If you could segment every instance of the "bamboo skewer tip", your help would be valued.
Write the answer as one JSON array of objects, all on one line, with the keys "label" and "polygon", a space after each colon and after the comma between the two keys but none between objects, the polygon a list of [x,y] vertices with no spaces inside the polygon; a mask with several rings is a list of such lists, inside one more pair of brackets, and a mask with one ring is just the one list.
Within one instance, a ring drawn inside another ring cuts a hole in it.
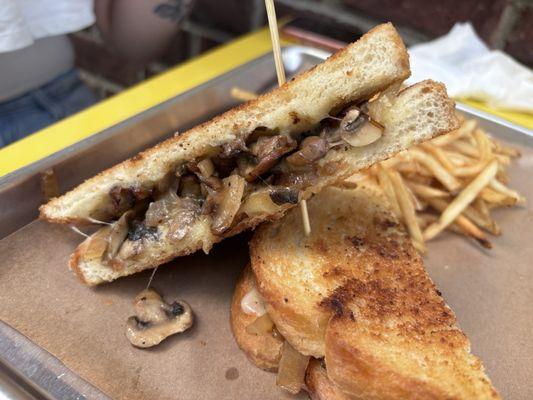
[{"label": "bamboo skewer tip", "polygon": [[[286,79],[281,52],[281,48],[279,39],[279,35],[274,3],[273,0],[265,0],[265,4],[269,26],[275,64],[279,87],[285,83]],[[311,232],[310,222],[308,212],[306,200],[304,198],[300,203],[304,232],[306,236],[309,236]]]}]

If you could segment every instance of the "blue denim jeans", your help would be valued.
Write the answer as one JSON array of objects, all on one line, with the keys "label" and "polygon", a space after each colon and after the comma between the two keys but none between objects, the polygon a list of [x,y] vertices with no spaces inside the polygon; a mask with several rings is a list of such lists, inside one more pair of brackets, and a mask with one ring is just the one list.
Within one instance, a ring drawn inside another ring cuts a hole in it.
[{"label": "blue denim jeans", "polygon": [[63,74],[41,87],[24,94],[16,98],[0,103],[0,148],[31,134],[61,119],[87,107],[98,100],[95,94],[81,82],[75,69]]}]

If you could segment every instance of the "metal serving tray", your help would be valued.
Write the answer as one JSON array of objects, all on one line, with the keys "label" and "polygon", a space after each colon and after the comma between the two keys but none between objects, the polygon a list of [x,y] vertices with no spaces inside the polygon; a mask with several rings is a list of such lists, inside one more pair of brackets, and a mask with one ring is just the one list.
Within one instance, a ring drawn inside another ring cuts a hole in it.
[{"label": "metal serving tray", "polygon": [[[35,219],[38,214],[37,208],[42,202],[40,183],[40,173],[54,167],[62,192],[66,191],[98,172],[172,135],[177,131],[183,131],[232,107],[238,103],[230,94],[230,88],[237,87],[252,91],[261,92],[275,85],[276,79],[273,58],[268,54],[172,99],[158,105],[138,115],[88,138],[38,162],[0,178],[0,239],[21,228]],[[46,399],[50,398],[63,399],[87,398],[104,399],[108,397],[72,372],[54,357],[9,326],[0,322],[0,398]],[[461,104],[456,107],[468,116],[477,118],[480,124],[496,136],[528,146],[533,146],[533,132]],[[328,53],[308,47],[295,46],[283,49],[283,58],[287,74],[290,76],[307,69],[326,57]]]}]

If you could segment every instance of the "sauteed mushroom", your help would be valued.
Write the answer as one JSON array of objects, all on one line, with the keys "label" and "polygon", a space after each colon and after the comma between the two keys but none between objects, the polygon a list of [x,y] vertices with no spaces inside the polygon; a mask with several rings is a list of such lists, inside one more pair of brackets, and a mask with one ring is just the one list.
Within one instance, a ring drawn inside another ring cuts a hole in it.
[{"label": "sauteed mushroom", "polygon": [[277,135],[272,137],[264,136],[259,138],[251,147],[251,152],[256,156],[258,161],[256,165],[249,171],[248,170],[245,178],[248,182],[252,182],[260,176],[272,168],[279,160],[282,156],[291,151],[297,146],[296,142],[287,136],[281,135]]},{"label": "sauteed mushroom", "polygon": [[339,127],[340,129],[340,136],[345,142],[355,147],[360,147],[368,145],[376,141],[382,136],[384,128],[377,122],[371,119],[367,114],[363,113],[357,108],[353,108],[348,111],[342,120]]},{"label": "sauteed mushroom", "polygon": [[298,198],[299,192],[296,188],[284,187],[276,188],[271,189],[270,193],[270,197],[273,202],[278,205],[287,204],[285,203],[294,204],[298,204]]},{"label": "sauteed mushroom", "polygon": [[352,109],[347,110],[345,116],[341,119],[340,126],[341,130],[346,131],[352,131],[356,130],[363,121],[359,117],[362,115],[360,109],[356,107],[350,108]]},{"label": "sauteed mushroom", "polygon": [[135,183],[127,187],[115,186],[110,191],[113,208],[109,214],[117,217],[127,209],[134,210],[124,213],[121,218],[107,229],[102,229],[87,245],[86,258],[99,259],[114,269],[122,268],[136,256],[143,252],[146,241],[127,236],[129,221],[132,227],[136,221],[130,221],[130,213],[139,216],[142,212],[144,219],[140,220],[147,231],[152,230],[146,238],[155,241],[160,239],[178,241],[185,237],[201,215],[209,215],[211,222],[211,233],[221,235],[245,217],[254,218],[264,214],[271,214],[299,202],[300,192],[315,184],[322,174],[329,174],[335,167],[334,163],[319,163],[327,154],[330,149],[366,146],[374,142],[382,136],[384,128],[367,114],[363,104],[347,108],[330,110],[330,114],[310,129],[294,138],[287,134],[261,127],[256,128],[245,142],[241,137],[220,146],[214,146],[203,157],[176,166],[150,188]]},{"label": "sauteed mushroom", "polygon": [[142,348],[146,348],[154,346],[158,344],[166,338],[174,334],[183,332],[192,326],[193,322],[193,316],[191,307],[184,301],[176,301],[171,304],[166,303],[160,295],[152,288],[148,288],[135,297],[134,302],[135,316],[128,318],[126,325],[126,336],[133,346]]},{"label": "sauteed mushroom", "polygon": [[300,145],[300,149],[286,158],[287,162],[290,167],[299,168],[311,166],[316,161],[323,157],[328,152],[328,141],[324,138],[316,136],[309,136],[302,141]]}]

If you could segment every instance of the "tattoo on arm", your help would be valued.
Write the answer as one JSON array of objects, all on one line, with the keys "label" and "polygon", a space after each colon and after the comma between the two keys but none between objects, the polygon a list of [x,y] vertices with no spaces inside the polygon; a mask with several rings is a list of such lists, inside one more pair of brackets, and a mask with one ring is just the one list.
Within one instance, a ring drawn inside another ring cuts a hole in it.
[{"label": "tattoo on arm", "polygon": [[177,23],[181,22],[188,14],[192,7],[195,0],[169,0],[164,3],[157,5],[153,10],[155,14],[162,18],[170,20]]}]

